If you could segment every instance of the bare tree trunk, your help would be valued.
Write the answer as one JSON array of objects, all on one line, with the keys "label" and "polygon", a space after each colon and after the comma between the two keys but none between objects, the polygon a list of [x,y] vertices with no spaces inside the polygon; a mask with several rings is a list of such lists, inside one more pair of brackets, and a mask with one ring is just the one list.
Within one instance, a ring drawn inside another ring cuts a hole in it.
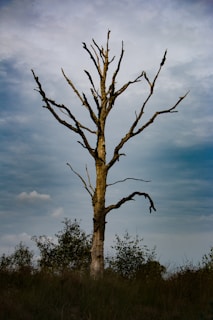
[{"label": "bare tree trunk", "polygon": [[103,276],[104,268],[104,245],[105,225],[106,211],[105,206],[106,184],[107,178],[106,155],[105,143],[104,130],[104,121],[101,127],[101,133],[98,137],[97,142],[97,146],[96,150],[97,154],[96,163],[96,188],[93,197],[92,201],[94,214],[93,217],[93,235],[91,253],[91,261],[90,272],[91,276],[95,279],[99,278]]},{"label": "bare tree trunk", "polygon": [[91,257],[90,274],[92,278],[97,279],[102,277],[103,276],[104,268],[104,243],[105,223],[105,216],[100,212],[94,214],[93,223],[94,226],[92,244],[91,253]]}]

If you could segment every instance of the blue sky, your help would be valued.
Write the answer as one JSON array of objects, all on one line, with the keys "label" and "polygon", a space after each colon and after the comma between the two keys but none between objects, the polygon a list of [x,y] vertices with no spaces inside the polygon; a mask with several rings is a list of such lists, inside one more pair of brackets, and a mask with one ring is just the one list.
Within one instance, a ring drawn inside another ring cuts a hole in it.
[{"label": "blue sky", "polygon": [[[92,230],[92,209],[89,197],[78,178],[72,173],[66,163],[71,163],[74,169],[85,177],[85,164],[89,169],[91,178],[94,183],[94,167],[89,155],[77,142],[78,137],[59,125],[43,107],[30,70],[34,69],[50,98],[71,107],[75,115],[87,123],[89,119],[75,95],[70,90],[61,73],[61,66],[80,90],[89,94],[89,85],[83,70],[87,69],[94,75],[94,69],[91,61],[82,47],[82,42],[91,43],[92,38],[104,46],[107,30],[111,29],[110,54],[119,57],[122,39],[124,43],[125,55],[117,86],[135,78],[144,69],[152,79],[157,71],[166,48],[168,52],[166,63],[158,80],[154,96],[146,111],[147,118],[154,112],[171,106],[190,89],[190,93],[178,108],[178,113],[166,114],[160,118],[141,135],[130,141],[124,148],[125,155],[113,169],[109,177],[109,183],[129,177],[143,178],[152,182],[146,183],[131,181],[109,187],[107,197],[108,205],[136,190],[149,192],[155,203],[157,212],[150,215],[147,202],[139,197],[115,211],[110,212],[107,218],[106,247],[107,252],[116,233],[122,235],[126,230],[133,235],[138,234],[150,248],[157,246],[157,255],[162,263],[177,265],[189,260],[197,263],[213,244],[213,113],[212,109],[213,99],[212,87],[213,83],[213,6],[212,1],[138,0],[103,1],[99,0],[86,1],[50,0],[18,0],[0,1],[0,134],[1,140],[0,161],[0,253],[10,253],[16,244],[22,241],[33,248],[31,236],[45,234],[53,237],[62,227],[61,221],[66,217],[81,220],[81,225],[89,234]],[[110,156],[113,147],[125,133],[148,91],[145,83],[141,82],[132,87],[121,97],[110,117],[107,127],[108,155]]]}]

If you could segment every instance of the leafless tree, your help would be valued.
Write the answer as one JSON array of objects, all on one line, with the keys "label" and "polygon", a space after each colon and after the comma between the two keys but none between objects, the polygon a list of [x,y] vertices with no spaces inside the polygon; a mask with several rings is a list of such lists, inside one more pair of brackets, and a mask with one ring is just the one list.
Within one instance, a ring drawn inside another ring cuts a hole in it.
[{"label": "leafless tree", "polygon": [[[124,47],[122,42],[120,55],[110,79],[110,84],[107,86],[107,76],[109,76],[109,67],[115,59],[115,55],[110,59],[109,48],[110,31],[108,31],[105,47],[98,45],[93,38],[90,48],[83,42],[83,47],[86,51],[91,59],[97,72],[99,83],[96,84],[90,72],[84,70],[89,81],[92,100],[95,101],[93,105],[89,101],[86,95],[78,90],[70,78],[69,79],[62,68],[63,75],[69,85],[79,99],[81,104],[87,111],[93,123],[94,129],[83,124],[83,122],[76,118],[73,112],[70,108],[47,97],[39,79],[33,70],[32,71],[35,80],[38,86],[37,90],[40,94],[44,103],[44,108],[48,109],[57,121],[80,137],[80,143],[82,147],[86,149],[94,161],[96,178],[95,187],[92,186],[87,168],[86,167],[87,179],[85,179],[68,164],[70,168],[81,180],[85,188],[90,195],[93,208],[93,236],[91,252],[91,276],[97,278],[103,276],[104,266],[104,241],[106,217],[109,212],[120,207],[127,202],[134,199],[135,196],[143,196],[148,200],[150,212],[156,210],[153,200],[147,192],[135,191],[117,201],[116,203],[106,206],[105,200],[107,188],[111,185],[120,182],[124,182],[129,179],[135,178],[128,178],[109,184],[107,181],[108,174],[111,169],[124,153],[122,153],[123,146],[132,138],[140,134],[156,120],[159,116],[163,114],[176,112],[177,107],[187,94],[179,98],[174,105],[166,109],[153,113],[151,117],[142,124],[141,120],[145,112],[146,106],[153,94],[156,82],[166,59],[167,50],[164,54],[159,67],[152,81],[143,70],[134,80],[127,82],[118,88],[116,87],[117,79],[121,66],[124,55]],[[135,116],[134,121],[120,140],[118,144],[114,146],[111,158],[107,161],[106,155],[105,130],[106,121],[115,104],[117,98],[125,92],[130,86],[143,80],[148,84],[148,92],[147,96],[141,105],[139,112]],[[96,145],[91,145],[88,138],[89,133],[96,137]],[[63,118],[64,113],[68,117],[68,121]]]}]

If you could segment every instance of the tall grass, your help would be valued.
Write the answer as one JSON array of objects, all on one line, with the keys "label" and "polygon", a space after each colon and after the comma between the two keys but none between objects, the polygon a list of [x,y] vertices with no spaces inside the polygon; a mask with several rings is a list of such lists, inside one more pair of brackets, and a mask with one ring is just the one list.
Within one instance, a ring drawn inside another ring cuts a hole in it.
[{"label": "tall grass", "polygon": [[133,280],[127,280],[117,276],[112,273],[106,274],[104,278],[95,282],[86,275],[82,275],[76,272],[65,272],[60,275],[49,274],[44,272],[36,272],[32,273],[23,271],[15,272],[1,272],[0,277],[0,319],[4,320],[29,320],[33,319],[38,320],[70,320],[74,319],[79,320],[122,320],[126,319],[131,320],[169,320],[173,319],[178,320],[213,320],[213,273],[205,269],[193,270],[186,269],[175,273],[167,279],[158,278],[154,279],[140,276]]}]

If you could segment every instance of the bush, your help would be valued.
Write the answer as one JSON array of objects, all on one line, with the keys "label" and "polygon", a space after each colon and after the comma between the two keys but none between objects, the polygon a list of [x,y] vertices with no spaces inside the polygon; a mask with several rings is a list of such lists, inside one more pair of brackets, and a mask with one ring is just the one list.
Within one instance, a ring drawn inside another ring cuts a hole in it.
[{"label": "bush", "polygon": [[35,241],[40,253],[39,268],[43,270],[47,270],[52,272],[61,272],[67,270],[85,270],[89,268],[90,262],[91,237],[84,232],[80,227],[79,223],[75,219],[73,223],[70,219],[66,219],[61,223],[64,223],[64,228],[55,235],[57,239],[57,244],[52,240],[46,236],[33,237],[32,239]]},{"label": "bush", "polygon": [[155,248],[151,250],[145,245],[141,245],[143,239],[137,236],[133,239],[126,231],[122,240],[117,234],[116,236],[115,245],[111,248],[115,250],[115,256],[109,256],[106,258],[106,262],[108,270],[112,271],[125,278],[131,279],[136,277],[136,274],[144,268],[149,263],[154,263],[154,259],[156,255],[155,252]]},{"label": "bush", "polygon": [[6,256],[5,254],[2,255],[0,259],[0,271],[6,272],[10,272],[15,271],[20,272],[24,271],[25,272],[31,272],[33,269],[33,257],[34,255],[32,251],[30,251],[28,247],[21,242],[15,247],[14,253],[10,255]]}]

